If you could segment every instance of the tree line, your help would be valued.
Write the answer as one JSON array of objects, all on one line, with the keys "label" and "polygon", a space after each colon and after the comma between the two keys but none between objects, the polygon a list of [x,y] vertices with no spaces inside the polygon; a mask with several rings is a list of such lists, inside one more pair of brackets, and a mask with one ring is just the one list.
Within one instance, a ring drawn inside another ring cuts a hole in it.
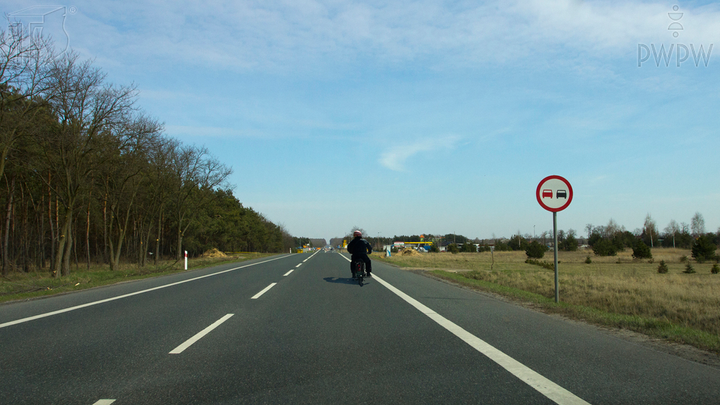
[{"label": "tree line", "polygon": [[613,256],[627,248],[633,249],[633,256],[640,258],[652,258],[649,248],[657,247],[691,249],[693,257],[699,261],[714,259],[717,247],[720,242],[720,229],[718,233],[706,232],[704,219],[701,213],[697,212],[692,218],[690,224],[684,223],[679,224],[672,219],[662,232],[659,231],[656,223],[648,213],[646,217],[642,229],[637,229],[633,232],[629,232],[611,219],[606,226],[595,226],[588,224],[585,229],[588,233],[588,244],[592,247],[594,254],[602,256]]},{"label": "tree line", "polygon": [[[597,256],[613,256],[626,249],[632,249],[636,258],[652,258],[650,248],[658,247],[690,249],[694,258],[698,260],[716,260],[715,250],[720,243],[720,228],[717,233],[706,232],[704,217],[698,212],[692,218],[689,224],[684,222],[679,224],[672,219],[663,231],[659,231],[656,223],[648,213],[642,227],[630,232],[610,218],[608,225],[598,226],[587,224],[585,228],[587,232],[587,244]],[[490,241],[469,238],[458,234],[434,235],[427,233],[420,235],[397,235],[392,238],[369,237],[365,238],[372,243],[388,245],[395,241],[411,242],[434,241],[433,248],[439,245],[446,246],[447,251],[455,253],[460,252],[489,252],[491,243],[495,251],[526,251],[530,249],[538,255],[545,251],[552,243],[552,234],[544,231],[537,239],[531,235],[523,235],[519,232],[508,239],[501,238]],[[575,251],[581,246],[576,230],[571,229],[567,231],[558,230],[558,250]],[[344,238],[351,239],[351,233]]]},{"label": "tree line", "polygon": [[25,270],[46,269],[56,276],[68,275],[72,264],[104,263],[116,270],[123,260],[144,265],[150,256],[155,263],[162,257],[180,259],[184,250],[196,255],[213,246],[222,250],[278,252],[292,245],[292,237],[280,226],[274,224],[250,208],[245,207],[233,196],[226,179],[232,170],[209,154],[207,148],[184,144],[163,134],[163,125],[136,106],[138,91],[135,87],[110,84],[102,71],[72,52],[56,55],[50,41],[20,32],[0,32],[0,178],[5,190],[0,195],[0,206],[4,214],[0,238],[3,276],[13,269]]}]

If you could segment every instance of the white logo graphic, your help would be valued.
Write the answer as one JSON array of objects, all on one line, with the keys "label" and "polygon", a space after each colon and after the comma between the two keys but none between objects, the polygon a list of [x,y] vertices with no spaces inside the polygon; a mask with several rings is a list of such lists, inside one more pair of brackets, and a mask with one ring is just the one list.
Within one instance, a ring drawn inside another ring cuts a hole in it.
[{"label": "white logo graphic", "polygon": [[58,56],[63,54],[69,49],[69,35],[65,28],[66,16],[74,14],[78,11],[73,7],[68,7],[55,5],[53,6],[45,5],[43,6],[32,6],[21,10],[6,14],[6,18],[8,22],[9,33],[20,36],[26,35],[30,41],[40,38],[48,38],[52,40],[59,51]]}]

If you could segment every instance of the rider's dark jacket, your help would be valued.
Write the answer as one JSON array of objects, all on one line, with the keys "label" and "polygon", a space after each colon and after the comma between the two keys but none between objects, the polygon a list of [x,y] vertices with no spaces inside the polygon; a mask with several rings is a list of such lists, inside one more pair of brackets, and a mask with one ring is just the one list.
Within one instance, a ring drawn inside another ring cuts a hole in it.
[{"label": "rider's dark jacket", "polygon": [[365,263],[365,270],[369,275],[372,271],[372,265],[371,261],[368,256],[369,253],[372,253],[372,247],[366,240],[359,236],[356,236],[347,246],[347,251],[352,254],[350,263],[352,274],[356,273],[353,267],[353,263],[357,261],[361,261]]},{"label": "rider's dark jacket", "polygon": [[372,253],[372,247],[370,243],[360,237],[355,237],[347,246],[347,251],[353,255],[362,256],[367,254]]}]

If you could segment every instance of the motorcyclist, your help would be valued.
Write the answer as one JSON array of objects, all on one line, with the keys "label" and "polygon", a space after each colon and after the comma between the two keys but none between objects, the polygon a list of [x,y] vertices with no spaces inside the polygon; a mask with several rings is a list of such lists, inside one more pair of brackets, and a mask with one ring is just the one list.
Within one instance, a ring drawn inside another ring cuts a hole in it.
[{"label": "motorcyclist", "polygon": [[351,255],[351,267],[352,277],[356,278],[355,270],[353,264],[357,261],[363,261],[365,264],[367,276],[371,278],[371,261],[368,256],[368,254],[372,253],[372,247],[369,242],[362,238],[362,232],[356,229],[353,234],[354,238],[347,246],[347,250]]}]

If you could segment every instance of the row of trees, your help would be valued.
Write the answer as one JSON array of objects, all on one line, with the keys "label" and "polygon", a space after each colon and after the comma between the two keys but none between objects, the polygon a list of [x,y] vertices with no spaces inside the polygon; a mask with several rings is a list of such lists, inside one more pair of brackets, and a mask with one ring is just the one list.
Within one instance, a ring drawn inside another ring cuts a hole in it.
[{"label": "row of trees", "polygon": [[598,234],[606,238],[622,233],[627,235],[631,235],[647,244],[649,247],[673,247],[689,249],[692,245],[694,240],[701,236],[705,235],[715,239],[719,238],[717,234],[709,233],[705,231],[704,219],[701,213],[696,213],[693,217],[690,224],[684,223],[678,224],[675,220],[671,220],[669,224],[665,227],[664,232],[659,231],[656,223],[649,214],[646,217],[642,229],[637,229],[631,233],[611,219],[606,226],[600,226],[596,227],[591,224],[586,225],[586,229],[591,239],[593,234]]},{"label": "row of trees", "polygon": [[[606,226],[594,226],[590,223],[585,227],[588,234],[587,243],[593,250],[595,254],[604,256],[613,255],[628,248],[632,249],[637,258],[651,257],[650,248],[658,246],[693,249],[693,257],[710,259],[712,254],[695,252],[707,252],[720,243],[720,233],[705,233],[704,219],[701,213],[696,213],[689,224],[683,223],[679,224],[672,219],[662,234],[657,231],[657,225],[650,215],[646,217],[643,228],[630,232],[611,219]],[[448,234],[442,236],[426,234],[422,235],[403,235],[390,238],[365,238],[371,241],[387,244],[397,241],[412,242],[433,241],[435,246],[441,244],[452,252],[478,252],[489,251],[488,242],[477,239],[473,240],[462,235]],[[492,240],[495,251],[526,251],[535,242],[542,246],[552,243],[552,237],[545,232],[538,238],[534,238],[530,235],[522,236],[520,232],[509,239]],[[558,230],[558,249],[566,251],[577,251],[580,243],[575,230],[566,231]],[[539,252],[540,248],[534,247],[534,252]]]},{"label": "row of trees", "polygon": [[697,212],[692,218],[690,224],[684,223],[678,224],[675,220],[671,220],[661,233],[658,229],[656,221],[648,214],[645,219],[642,229],[637,229],[631,233],[611,219],[606,226],[594,226],[588,223],[585,228],[588,233],[588,239],[591,239],[593,234],[598,234],[606,238],[610,238],[620,233],[626,233],[640,239],[647,245],[651,247],[674,247],[686,249],[690,249],[697,238],[704,235],[714,240],[717,245],[720,231],[716,234],[706,232],[704,218],[701,213]]},{"label": "row of trees", "polygon": [[226,180],[232,170],[209,154],[206,148],[185,145],[163,134],[163,126],[136,107],[137,89],[133,86],[120,86],[107,83],[101,70],[72,53],[55,56],[51,42],[20,32],[0,33],[0,177],[7,191],[0,195],[0,203],[5,213],[2,230],[2,271],[4,275],[12,268],[47,268],[55,275],[69,275],[72,262],[103,262],[115,270],[123,259],[144,265],[149,255],[156,261],[162,256],[181,257],[183,249],[198,253],[210,247],[232,250],[278,251],[292,244],[292,236],[251,209],[245,208],[233,197]]},{"label": "row of trees", "polygon": [[612,218],[607,225],[594,227],[590,223],[585,227],[588,232],[588,242],[596,255],[607,256],[613,256],[627,248],[633,249],[633,255],[638,258],[652,258],[650,248],[657,246],[691,249],[693,257],[700,261],[713,259],[720,239],[720,233],[711,233],[705,232],[704,218],[701,213],[696,213],[693,217],[690,225],[683,223],[679,225],[673,219],[665,229],[664,233],[659,233],[655,222],[648,213],[642,229],[637,229],[632,233],[619,226]]}]

